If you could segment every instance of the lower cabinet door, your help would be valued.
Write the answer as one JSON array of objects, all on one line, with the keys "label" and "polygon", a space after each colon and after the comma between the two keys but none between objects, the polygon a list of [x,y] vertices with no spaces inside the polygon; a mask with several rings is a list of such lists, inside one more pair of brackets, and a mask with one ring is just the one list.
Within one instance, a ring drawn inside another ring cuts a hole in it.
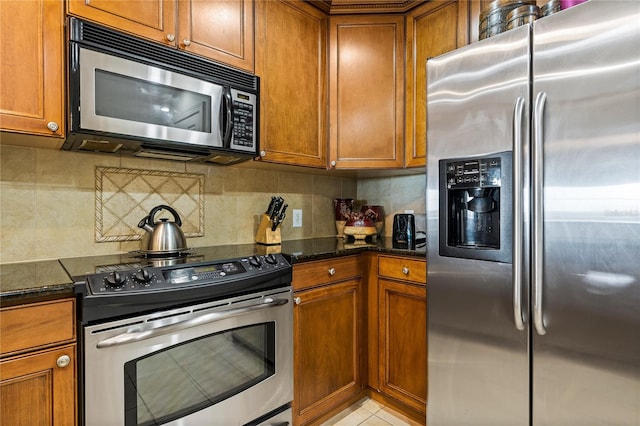
[{"label": "lower cabinet door", "polygon": [[361,279],[357,278],[309,290],[299,292],[295,294],[296,305],[294,309],[294,425],[302,425],[330,411],[362,391],[365,363],[363,337],[363,312]]},{"label": "lower cabinet door", "polygon": [[76,344],[45,351],[9,358],[0,362],[0,408],[0,425],[20,426],[49,425],[56,426],[71,426],[76,424]]},{"label": "lower cabinet door", "polygon": [[381,392],[425,414],[426,407],[427,381],[426,286],[410,284],[383,279],[379,279],[379,384]]}]

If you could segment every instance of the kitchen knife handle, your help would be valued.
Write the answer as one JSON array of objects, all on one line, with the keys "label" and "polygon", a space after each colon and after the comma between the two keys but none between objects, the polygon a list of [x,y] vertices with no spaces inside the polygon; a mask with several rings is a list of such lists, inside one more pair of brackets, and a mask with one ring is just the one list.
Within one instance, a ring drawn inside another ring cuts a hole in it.
[{"label": "kitchen knife handle", "polygon": [[524,117],[524,98],[518,97],[515,103],[513,121],[512,151],[513,157],[513,183],[512,187],[513,211],[513,241],[512,251],[513,255],[512,268],[513,304],[514,323],[517,330],[525,330],[522,309],[522,300],[523,232],[523,225],[524,219],[523,215],[522,194],[523,186],[522,181],[523,163],[522,130],[522,125]]},{"label": "kitchen knife handle", "polygon": [[544,129],[544,113],[547,96],[545,92],[539,92],[536,97],[533,113],[532,176],[532,212],[533,216],[532,227],[532,238],[533,242],[531,268],[532,272],[533,294],[532,306],[534,327],[539,335],[546,335],[546,329],[543,320],[542,302],[543,298],[543,266],[544,242],[543,227],[544,223],[543,189],[544,180],[543,159]]}]

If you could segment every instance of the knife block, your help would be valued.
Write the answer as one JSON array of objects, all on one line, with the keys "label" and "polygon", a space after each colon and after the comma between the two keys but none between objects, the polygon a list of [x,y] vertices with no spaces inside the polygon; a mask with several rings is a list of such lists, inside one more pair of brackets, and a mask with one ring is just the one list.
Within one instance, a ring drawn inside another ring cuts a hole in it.
[{"label": "knife block", "polygon": [[276,230],[272,231],[273,222],[272,222],[267,214],[262,214],[260,223],[255,237],[256,243],[261,244],[268,245],[272,245],[281,244],[281,231],[279,226]]}]

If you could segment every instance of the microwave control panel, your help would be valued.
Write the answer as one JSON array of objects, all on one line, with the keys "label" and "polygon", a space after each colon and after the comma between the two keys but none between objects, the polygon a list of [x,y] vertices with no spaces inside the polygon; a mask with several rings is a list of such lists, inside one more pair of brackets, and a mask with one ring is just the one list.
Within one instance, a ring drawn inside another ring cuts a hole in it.
[{"label": "microwave control panel", "polygon": [[255,127],[256,123],[256,95],[231,89],[233,104],[233,137],[231,143],[232,148],[250,151],[257,150]]}]

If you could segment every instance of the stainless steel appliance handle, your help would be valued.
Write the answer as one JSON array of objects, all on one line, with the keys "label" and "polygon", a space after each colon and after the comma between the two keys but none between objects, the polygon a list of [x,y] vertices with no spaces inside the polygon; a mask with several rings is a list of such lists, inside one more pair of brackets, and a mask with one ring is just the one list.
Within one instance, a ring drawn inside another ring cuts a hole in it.
[{"label": "stainless steel appliance handle", "polygon": [[532,230],[532,241],[533,241],[531,266],[532,272],[533,296],[533,321],[536,332],[540,335],[546,335],[546,330],[543,321],[542,303],[543,297],[543,251],[544,247],[543,224],[543,158],[544,112],[547,96],[545,92],[539,92],[536,97],[533,113],[532,176],[532,209],[533,213]]},{"label": "stainless steel appliance handle", "polygon": [[136,342],[149,339],[158,336],[186,329],[221,320],[258,310],[280,306],[287,304],[289,299],[279,299],[265,298],[258,303],[250,306],[229,309],[201,315],[183,321],[149,329],[141,328],[133,329],[121,334],[99,341],[96,345],[97,349],[107,348]]},{"label": "stainless steel appliance handle", "polygon": [[513,243],[512,251],[513,255],[512,268],[513,304],[514,323],[517,330],[525,330],[522,309],[522,297],[523,233],[523,215],[522,192],[523,189],[522,178],[523,149],[522,144],[522,125],[524,117],[524,98],[518,96],[514,106],[512,147],[513,161],[513,183],[512,187],[513,213]]},{"label": "stainless steel appliance handle", "polygon": [[224,113],[224,117],[223,121],[224,125],[224,130],[222,138],[223,140],[223,146],[228,149],[233,135],[234,122],[233,121],[233,103],[231,91],[229,87],[224,87],[223,92],[223,97],[222,101],[224,106],[223,109]]}]

